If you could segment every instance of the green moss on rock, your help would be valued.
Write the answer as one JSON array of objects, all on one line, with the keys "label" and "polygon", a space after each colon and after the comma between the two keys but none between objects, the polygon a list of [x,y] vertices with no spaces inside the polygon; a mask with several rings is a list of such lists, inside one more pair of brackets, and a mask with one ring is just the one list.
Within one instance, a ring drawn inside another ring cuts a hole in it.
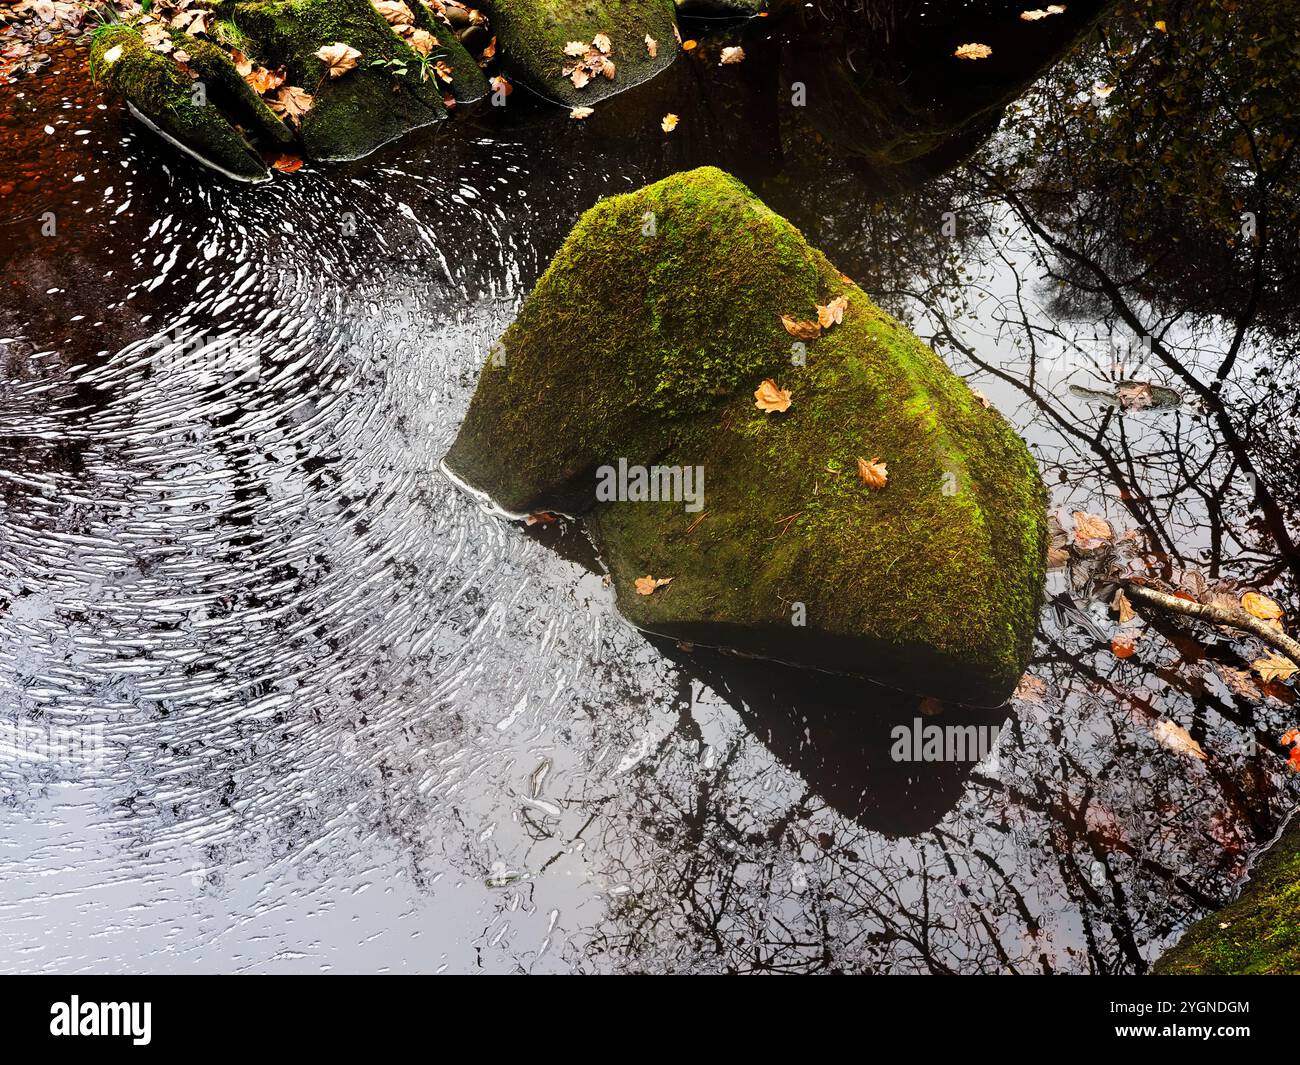
[{"label": "green moss on rock", "polygon": [[1153,971],[1160,975],[1300,975],[1300,816],[1296,816],[1279,839],[1259,861],[1236,901],[1191,926],[1176,946],[1158,960]]},{"label": "green moss on rock", "polygon": [[[318,160],[356,159],[411,130],[443,119],[446,113],[437,79],[426,75],[420,56],[393,31],[367,0],[250,0],[224,8],[263,65],[285,68],[290,83],[315,94],[313,108],[302,118],[301,133],[305,155]],[[328,78],[327,65],[313,54],[322,47],[340,41],[362,52],[357,68],[340,78]]]},{"label": "green moss on rock", "polygon": [[415,25],[431,33],[437,39],[437,44],[427,58],[428,63],[445,62],[452,71],[452,83],[446,88],[457,103],[469,103],[483,98],[488,92],[487,78],[475,60],[455,36],[451,27],[435,18],[429,9],[419,0],[409,0],[408,4],[415,18]]},{"label": "green moss on rock", "polygon": [[241,180],[265,180],[269,175],[263,161],[246,139],[227,121],[207,90],[222,91],[219,65],[202,43],[178,34],[186,48],[196,46],[196,70],[219,74],[212,87],[205,80],[202,93],[196,92],[196,82],[173,60],[149,49],[135,29],[126,25],[109,25],[96,32],[92,46],[90,66],[93,77],[127,99],[146,120],[185,149]]},{"label": "green moss on rock", "polygon": [[[853,674],[970,703],[997,703],[1009,694],[1029,658],[1043,581],[1046,532],[1044,493],[1031,455],[998,414],[983,407],[935,354],[843,277],[794,228],[723,172],[706,167],[600,203],[583,217],[505,335],[485,371],[447,465],[509,510],[583,512],[613,574],[621,611],[636,625],[669,636]],[[595,503],[596,468],[623,458],[633,465],[704,466],[704,518],[668,501]],[[806,319],[838,294],[849,300],[844,322],[807,344],[805,365],[792,365],[793,344],[780,315]],[[768,376],[794,393],[789,412],[764,415],[754,405],[753,391]],[[856,460],[879,455],[889,464],[890,481],[883,491],[870,491],[856,477]],[[635,594],[633,581],[646,573],[675,579],[650,597]],[[807,624],[792,624],[799,603]]]},{"label": "green moss on rock", "polygon": [[[508,73],[538,93],[568,106],[588,105],[644,81],[670,65],[679,50],[675,34],[675,8],[673,0],[484,0],[498,43],[498,54]],[[591,42],[599,32],[608,35],[612,43],[610,58],[617,70],[612,80],[597,76],[584,89],[577,89],[562,72],[569,61],[563,51],[569,41]],[[650,57],[645,40],[648,35],[657,42],[657,57]]]}]

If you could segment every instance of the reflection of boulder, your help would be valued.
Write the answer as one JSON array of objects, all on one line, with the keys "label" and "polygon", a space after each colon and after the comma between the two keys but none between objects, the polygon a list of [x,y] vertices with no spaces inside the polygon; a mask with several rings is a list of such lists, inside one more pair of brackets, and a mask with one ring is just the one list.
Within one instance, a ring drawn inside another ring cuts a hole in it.
[{"label": "reflection of boulder", "polygon": [[[984,408],[940,359],[843,277],[794,228],[721,171],[706,169],[675,176],[635,193],[606,200],[584,216],[523,307],[483,373],[465,422],[446,460],[452,471],[509,510],[582,512],[610,568],[624,616],[648,632],[856,676],[967,703],[999,705],[1022,675],[1036,626],[1047,538],[1043,493],[1033,458],[999,415]],[[668,471],[680,491],[641,500],[632,489],[597,505],[598,468],[616,465]],[[844,300],[844,320],[793,353],[781,315],[807,320],[836,298]],[[795,397],[785,414],[756,410],[754,390],[772,376]],[[883,455],[891,473],[884,489],[869,489],[858,477],[858,459]],[[686,472],[703,468],[703,517],[682,510],[689,497]],[[646,573],[675,579],[652,594],[639,594],[633,583]]]},{"label": "reflection of boulder", "polygon": [[[812,129],[844,150],[860,153],[882,168],[926,161],[926,169],[936,173],[976,147],[997,124],[1003,109],[1073,45],[1108,5],[1108,0],[1084,0],[1066,5],[1063,13],[1032,21],[1021,18],[1025,4],[930,5],[922,11],[905,5],[830,3],[811,6],[789,20],[783,62],[783,81],[790,99],[800,85],[806,102],[790,109],[791,148]],[[992,49],[987,59],[965,60],[953,55],[959,44],[980,43]]]},{"label": "reflection of boulder", "polygon": [[[930,761],[899,761],[892,758],[894,727],[911,728],[919,715],[917,699],[853,678],[796,670],[774,663],[717,654],[703,649],[687,654],[672,642],[656,638],[651,641],[685,673],[705,684],[736,709],[748,727],[781,762],[799,775],[822,800],[866,829],[894,837],[913,837],[932,829],[957,803],[978,760]],[[1006,711],[965,708],[924,719],[925,723],[991,730],[1005,725]]]}]

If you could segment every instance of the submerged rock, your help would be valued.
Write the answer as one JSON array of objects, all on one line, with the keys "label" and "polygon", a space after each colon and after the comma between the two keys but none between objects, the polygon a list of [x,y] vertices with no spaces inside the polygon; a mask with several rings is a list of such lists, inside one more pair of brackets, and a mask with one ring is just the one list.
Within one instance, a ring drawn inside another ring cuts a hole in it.
[{"label": "submerged rock", "polygon": [[[570,3],[553,0],[486,0],[484,5],[498,39],[498,52],[507,73],[539,94],[568,106],[590,105],[610,95],[645,81],[669,65],[678,53],[674,0],[576,0]],[[608,57],[613,77],[603,74],[596,63],[587,63],[576,79],[565,70],[583,66],[583,55],[566,55],[566,46],[572,43],[592,45],[600,34],[608,38],[609,50],[595,49]],[[653,50],[647,43],[647,37],[654,41]]]},{"label": "submerged rock", "polygon": [[1287,829],[1254,868],[1238,899],[1190,927],[1179,942],[1156,962],[1153,971],[1161,975],[1279,975],[1300,973],[1300,816],[1293,816]]},{"label": "submerged rock", "polygon": [[[995,705],[1009,695],[1028,660],[1041,596],[1047,531],[1043,488],[1028,449],[997,413],[986,408],[935,354],[846,279],[788,223],[727,174],[706,167],[600,203],[581,219],[491,356],[446,465],[454,474],[512,512],[582,512],[614,578],[620,610],[636,626],[674,638],[858,676],[961,702]],[[838,296],[847,301],[843,321],[806,343],[792,340],[781,315],[807,321]],[[792,394],[788,412],[768,414],[756,408],[755,391],[769,377]],[[678,499],[637,502],[634,483],[656,466]],[[872,489],[858,477],[858,460],[878,457],[889,467],[886,486]],[[638,594],[636,580],[646,575],[673,580],[650,594]],[[612,477],[627,489],[611,502],[597,496]]]}]

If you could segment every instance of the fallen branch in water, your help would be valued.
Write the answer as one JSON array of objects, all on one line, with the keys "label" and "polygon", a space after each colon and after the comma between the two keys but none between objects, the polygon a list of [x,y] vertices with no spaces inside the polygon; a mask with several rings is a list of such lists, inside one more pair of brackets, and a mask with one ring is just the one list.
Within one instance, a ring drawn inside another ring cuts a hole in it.
[{"label": "fallen branch in water", "polygon": [[1133,581],[1123,581],[1124,594],[1135,604],[1144,604],[1192,618],[1248,631],[1288,657],[1295,665],[1300,666],[1300,643],[1281,630],[1250,614],[1244,608],[1202,603],[1182,598]]}]

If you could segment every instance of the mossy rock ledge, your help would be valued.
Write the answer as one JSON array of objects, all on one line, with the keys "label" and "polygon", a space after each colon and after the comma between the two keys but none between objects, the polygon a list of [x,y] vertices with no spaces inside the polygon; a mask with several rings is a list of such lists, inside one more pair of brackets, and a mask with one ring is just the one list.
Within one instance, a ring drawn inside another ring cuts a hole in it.
[{"label": "mossy rock ledge", "polygon": [[[498,53],[507,73],[540,95],[570,107],[589,106],[602,99],[643,82],[667,67],[678,54],[675,0],[485,0],[480,6],[487,12],[498,41]],[[575,60],[564,54],[568,42],[592,43],[598,33],[610,39],[609,59],[614,65],[614,78],[595,75],[585,87],[577,88],[563,70]],[[655,41],[655,56],[651,56],[646,37]]]},{"label": "mossy rock ledge", "polygon": [[1258,861],[1236,901],[1191,926],[1176,945],[1159,959],[1152,970],[1158,975],[1292,975],[1300,973],[1300,814],[1295,814],[1281,836]]},{"label": "mossy rock ledge", "polygon": [[[998,705],[1011,693],[1029,658],[1044,581],[1047,532],[1044,489],[1027,446],[931,350],[845,278],[791,226],[730,175],[705,167],[602,202],[583,216],[490,356],[446,465],[451,474],[513,513],[548,511],[581,514],[612,575],[620,611],[637,627],[680,640],[876,680],[898,688],[974,705]],[[631,467],[703,467],[703,509],[688,511],[683,501],[597,500],[600,467],[617,467],[621,458]],[[807,343],[805,358],[781,323],[782,314],[804,321],[840,294],[848,300],[844,321]],[[756,408],[754,390],[768,377],[793,394],[788,412],[767,414]],[[888,463],[888,484],[873,490],[859,479],[856,460],[878,457]],[[673,580],[649,595],[638,594],[634,581],[646,575]]]}]

